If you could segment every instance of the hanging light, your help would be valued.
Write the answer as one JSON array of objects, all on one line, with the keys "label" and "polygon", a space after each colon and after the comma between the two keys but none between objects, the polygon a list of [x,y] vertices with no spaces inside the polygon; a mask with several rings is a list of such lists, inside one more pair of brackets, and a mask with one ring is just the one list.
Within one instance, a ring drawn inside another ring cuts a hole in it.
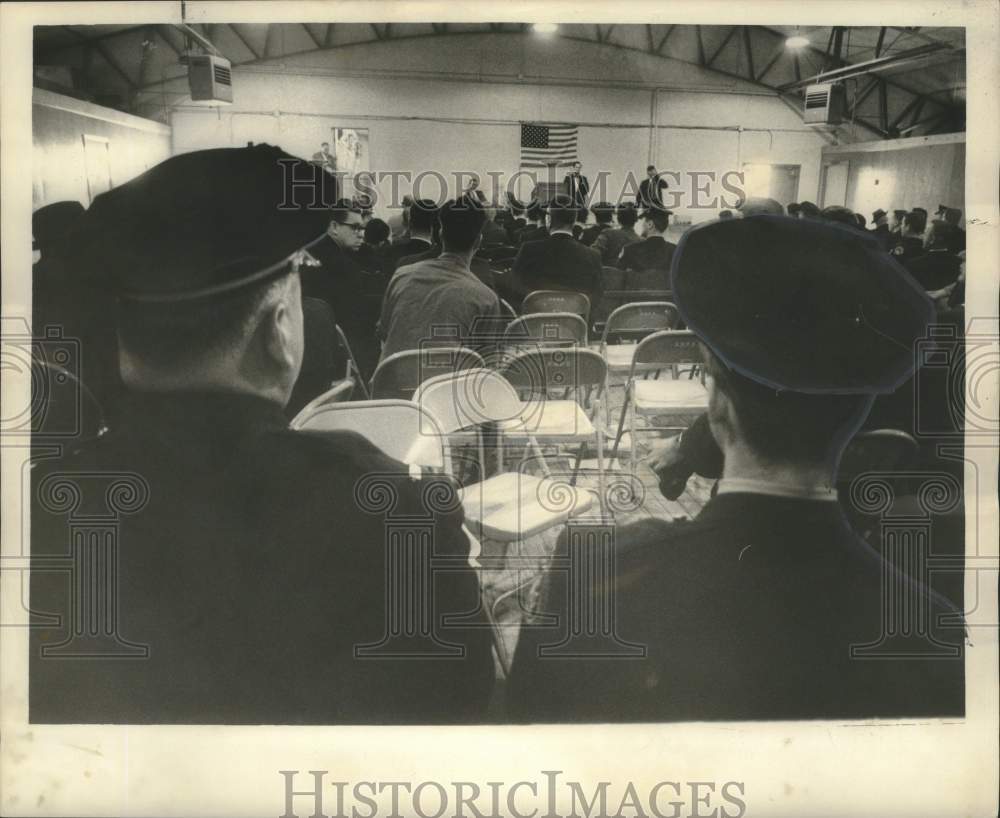
[{"label": "hanging light", "polygon": [[547,35],[553,34],[558,30],[558,26],[556,23],[548,22],[540,22],[533,24],[533,31],[538,34]]},{"label": "hanging light", "polygon": [[810,45],[810,39],[797,32],[796,34],[787,38],[785,44],[787,48],[794,50],[798,50],[806,47]]}]

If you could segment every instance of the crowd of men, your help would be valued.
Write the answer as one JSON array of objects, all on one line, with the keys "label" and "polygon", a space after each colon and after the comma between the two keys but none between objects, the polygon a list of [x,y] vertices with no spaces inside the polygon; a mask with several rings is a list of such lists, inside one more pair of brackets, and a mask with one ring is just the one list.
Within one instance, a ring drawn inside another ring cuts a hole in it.
[{"label": "crowd of men", "polygon": [[[667,240],[671,214],[648,188],[644,204],[582,203],[570,190],[548,201],[489,208],[473,190],[441,205],[419,199],[387,223],[347,198],[319,208],[307,188],[286,208],[281,149],[260,145],[180,154],[95,199],[89,210],[66,204],[36,212],[35,322],[83,339],[82,379],[104,407],[110,430],[40,465],[33,474],[32,556],[55,561],[68,547],[65,511],[41,491],[61,474],[122,475],[142,482],[145,501],[123,517],[118,532],[115,645],[149,645],[143,658],[60,662],[47,655],[65,634],[51,622],[32,631],[31,718],[33,722],[174,723],[444,723],[484,721],[497,674],[459,502],[425,503],[431,485],[354,433],[309,435],[289,430],[289,417],[328,386],[335,368],[335,328],[343,330],[366,379],[382,361],[450,326],[453,342],[468,343],[478,318],[503,316],[534,289],[583,291],[599,303],[608,271],[647,273],[672,299],[703,347],[709,409],[687,446],[716,448],[718,491],[693,523],[647,521],[618,528],[619,570],[612,584],[583,588],[596,610],[616,599],[620,646],[641,648],[641,662],[559,652],[576,625],[567,616],[553,629],[523,628],[508,685],[508,716],[524,721],[761,719],[960,715],[964,712],[961,617],[949,600],[906,578],[915,606],[929,612],[936,661],[901,653],[856,660],[851,646],[878,643],[886,578],[895,571],[849,528],[837,502],[835,471],[844,447],[880,400],[913,376],[913,348],[934,318],[934,303],[960,298],[941,258],[959,247],[953,210],[928,229],[909,211],[895,234],[879,210],[870,232],[848,210],[800,204],[793,219],[775,201],[748,199],[735,215],[689,229],[679,247]],[[359,487],[376,476],[393,496],[395,517],[432,533],[435,558],[452,558],[451,569],[434,578],[433,624],[459,620],[407,656],[370,658],[357,647],[382,645],[386,632],[387,525]],[[32,609],[70,616],[66,579],[56,570],[32,573]],[[542,609],[572,611],[565,576],[554,570],[541,580]]]}]

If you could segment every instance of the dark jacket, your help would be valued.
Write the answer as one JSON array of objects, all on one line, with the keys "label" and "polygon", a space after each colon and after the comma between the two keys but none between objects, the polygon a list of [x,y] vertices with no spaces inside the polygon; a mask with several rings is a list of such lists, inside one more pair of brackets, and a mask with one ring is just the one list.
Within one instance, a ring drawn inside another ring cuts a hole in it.
[{"label": "dark jacket", "polygon": [[566,193],[579,207],[585,204],[589,195],[590,187],[588,178],[584,175],[571,174],[564,176],[563,185]]},{"label": "dark jacket", "polygon": [[[32,558],[67,561],[73,528],[84,514],[113,512],[117,557],[118,654],[130,649],[124,643],[148,646],[147,658],[87,659],[38,657],[42,645],[57,645],[67,637],[73,620],[32,631],[30,674],[30,720],[45,723],[203,723],[248,724],[426,723],[477,720],[490,693],[494,677],[489,631],[442,628],[436,632],[441,641],[466,646],[466,658],[358,658],[355,647],[380,643],[386,634],[387,538],[392,518],[414,513],[425,516],[434,551],[454,570],[434,572],[436,614],[476,609],[479,596],[477,577],[461,567],[469,552],[460,511],[445,511],[440,498],[425,506],[425,485],[411,480],[406,469],[351,432],[318,437],[288,430],[280,406],[255,397],[219,394],[132,395],[120,427],[75,458],[48,464],[33,474]],[[32,572],[32,600],[35,610],[67,614],[69,577],[64,571]],[[76,506],[60,502],[49,488],[64,482],[79,487]],[[397,500],[389,511],[378,501],[391,495]],[[364,479],[381,481],[366,491]]]},{"label": "dark jacket", "polygon": [[896,256],[897,260],[905,265],[908,261],[924,254],[924,248],[923,241],[920,237],[908,236],[896,237],[891,253]]},{"label": "dark jacket", "polygon": [[516,244],[523,244],[527,242],[540,240],[548,237],[548,229],[543,225],[530,225],[525,227],[516,234]]},{"label": "dark jacket", "polygon": [[662,206],[663,202],[662,197],[662,191],[668,188],[667,182],[661,178],[656,178],[655,183],[647,177],[640,182],[639,191],[636,198],[636,204],[638,208],[643,209],[656,205]]},{"label": "dark jacket", "polygon": [[609,223],[599,223],[589,226],[584,229],[580,239],[581,243],[589,247],[593,245],[601,233],[608,230],[613,226]]},{"label": "dark jacket", "polygon": [[589,296],[592,305],[597,303],[602,291],[601,267],[600,256],[593,250],[582,245],[567,234],[557,233],[541,240],[529,242],[522,245],[507,278],[510,282],[507,293],[500,293],[516,306],[531,292],[538,290],[565,290],[581,292]]},{"label": "dark jacket", "polygon": [[887,224],[882,224],[876,226],[871,233],[881,245],[884,250],[890,251],[895,244],[898,238],[891,233]]},{"label": "dark jacket", "polygon": [[420,239],[409,238],[405,241],[392,246],[387,267],[390,279],[392,274],[400,265],[400,260],[406,257],[424,253],[433,246],[430,242]]},{"label": "dark jacket", "polygon": [[[556,627],[521,628],[507,699],[516,721],[642,721],[765,720],[951,716],[964,715],[963,635],[961,626],[931,628],[947,644],[934,659],[886,658],[891,641],[879,657],[852,657],[851,647],[879,643],[883,621],[883,571],[916,599],[923,599],[931,623],[938,614],[955,611],[944,599],[900,577],[849,529],[836,502],[740,493],[715,496],[693,522],[644,521],[618,529],[614,542],[617,559],[610,585],[585,586],[572,605],[600,612],[614,605],[617,657],[586,658],[584,650],[611,652],[608,641],[587,645],[582,638],[562,647],[563,657],[550,652],[569,635],[566,569],[549,571],[536,610],[560,617]],[[567,553],[564,541],[556,548],[556,558]],[[550,653],[538,658],[544,645]]]},{"label": "dark jacket", "polygon": [[622,251],[618,264],[622,269],[639,271],[652,269],[669,271],[676,245],[667,241],[661,236],[650,236],[637,242],[626,245]]},{"label": "dark jacket", "polygon": [[622,250],[626,246],[641,241],[641,237],[637,235],[633,229],[615,228],[600,232],[592,247],[601,254],[602,262],[605,266],[616,265]]},{"label": "dark jacket", "polygon": [[922,255],[905,261],[905,267],[923,288],[928,291],[933,291],[941,289],[955,282],[959,276],[961,261],[957,256],[946,250],[932,250]]},{"label": "dark jacket", "polygon": [[378,361],[379,349],[374,330],[378,318],[382,297],[386,284],[386,275],[366,271],[359,263],[355,255],[342,250],[332,239],[325,238],[310,249],[310,253],[321,262],[320,267],[304,267],[301,274],[303,295],[323,300],[332,308],[336,321],[344,331],[358,364],[366,378],[370,378]]}]

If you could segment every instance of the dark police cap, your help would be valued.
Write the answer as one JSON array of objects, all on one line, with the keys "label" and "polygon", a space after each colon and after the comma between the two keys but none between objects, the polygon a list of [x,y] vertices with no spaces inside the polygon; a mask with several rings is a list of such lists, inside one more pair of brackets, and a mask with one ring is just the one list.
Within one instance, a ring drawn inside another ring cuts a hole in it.
[{"label": "dark police cap", "polygon": [[60,241],[68,236],[85,211],[83,205],[77,201],[60,201],[42,207],[32,213],[32,231],[35,245],[39,247],[47,246]]},{"label": "dark police cap", "polygon": [[289,257],[323,237],[331,219],[328,203],[336,199],[335,183],[318,167],[267,144],[244,148],[204,150],[173,156],[132,180],[97,197],[81,222],[80,232],[87,243],[84,265],[103,276],[120,296],[137,301],[181,301],[228,292],[285,271]]},{"label": "dark police cap", "polygon": [[807,393],[861,394],[891,392],[912,373],[915,341],[923,336],[934,315],[933,305],[909,274],[881,248],[874,236],[834,223],[765,215],[699,225],[684,234],[672,261],[672,293],[686,323],[728,367],[753,380],[776,389]]}]

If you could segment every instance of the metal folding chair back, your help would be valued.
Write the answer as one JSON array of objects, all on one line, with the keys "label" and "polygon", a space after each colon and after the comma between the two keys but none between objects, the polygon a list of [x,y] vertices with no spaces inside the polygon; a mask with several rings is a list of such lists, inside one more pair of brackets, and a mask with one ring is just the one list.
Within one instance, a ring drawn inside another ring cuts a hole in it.
[{"label": "metal folding chair back", "polygon": [[435,376],[464,369],[481,367],[485,364],[482,356],[469,348],[452,346],[448,347],[428,347],[416,350],[408,350],[393,354],[380,362],[372,378],[371,395],[377,399],[410,399],[423,381]]},{"label": "metal folding chair back", "polygon": [[639,343],[633,359],[633,370],[648,365],[658,364],[663,367],[681,365],[699,365],[703,363],[700,344],[696,336],[690,330],[666,330],[656,332],[648,336]]},{"label": "metal folding chair back", "polygon": [[369,398],[370,394],[364,378],[354,356],[346,336],[342,329],[339,325],[335,325],[335,329],[340,351],[346,358],[346,369],[344,377],[352,379],[360,388],[365,398]]},{"label": "metal folding chair back", "polygon": [[440,427],[433,415],[412,401],[400,400],[372,400],[346,403],[326,404],[315,409],[306,416],[299,414],[291,424],[292,428],[305,433],[319,434],[342,431],[356,432],[390,457],[408,465],[440,470],[447,467]]},{"label": "metal folding chair back", "polygon": [[571,291],[549,290],[542,290],[529,293],[522,302],[521,310],[522,316],[531,313],[544,313],[561,312],[570,313],[580,316],[585,322],[589,320],[591,306],[589,297],[585,294]]},{"label": "metal folding chair back", "polygon": [[615,343],[625,340],[639,340],[656,331],[676,329],[680,323],[680,315],[676,305],[665,301],[645,301],[628,303],[617,308],[609,315],[602,337],[602,344]]},{"label": "metal folding chair back", "polygon": [[303,407],[292,421],[293,427],[301,419],[305,419],[314,411],[326,405],[350,401],[355,385],[353,378],[345,378],[332,385],[332,387],[312,400]]},{"label": "metal folding chair back", "polygon": [[525,314],[511,321],[504,334],[504,343],[510,345],[557,346],[586,346],[588,334],[587,325],[582,316],[564,312],[548,312],[542,313]]},{"label": "metal folding chair back", "polygon": [[545,394],[555,390],[571,391],[583,389],[591,390],[595,388],[599,390],[604,386],[607,370],[606,362],[600,354],[590,349],[578,348],[546,348],[525,350],[510,357],[503,362],[500,372],[515,389],[533,394]]},{"label": "metal folding chair back", "polygon": [[848,443],[842,456],[837,473],[837,483],[842,486],[848,485],[857,477],[867,472],[902,470],[909,468],[916,461],[919,450],[916,440],[910,435],[900,430],[890,429],[879,429],[860,432]]},{"label": "metal folding chair back", "polygon": [[476,368],[441,375],[424,382],[414,396],[414,402],[433,416],[444,433],[448,434],[488,423],[510,420],[520,415],[523,410],[523,405],[512,385],[497,371],[484,368]]}]

